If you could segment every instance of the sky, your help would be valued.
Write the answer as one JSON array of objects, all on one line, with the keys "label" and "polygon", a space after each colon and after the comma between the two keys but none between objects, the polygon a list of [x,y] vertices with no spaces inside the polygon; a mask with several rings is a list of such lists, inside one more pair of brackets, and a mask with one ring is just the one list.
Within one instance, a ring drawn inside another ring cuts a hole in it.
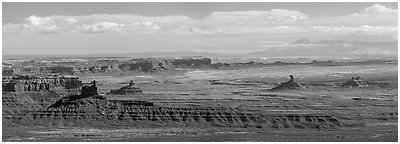
[{"label": "sky", "polygon": [[398,16],[397,3],[337,2],[324,2],[320,3],[308,2],[279,2],[247,3],[242,2],[206,3],[191,2],[187,3],[170,2],[166,3],[155,2],[151,3],[139,3],[105,2],[101,3],[85,2],[63,3],[59,2],[51,3],[23,3],[2,2],[2,17],[3,55],[52,55],[126,53],[164,51],[193,51],[227,53],[247,53],[265,50],[272,47],[286,45],[300,38],[307,38],[312,41],[328,39],[332,40],[387,41],[398,41]]}]

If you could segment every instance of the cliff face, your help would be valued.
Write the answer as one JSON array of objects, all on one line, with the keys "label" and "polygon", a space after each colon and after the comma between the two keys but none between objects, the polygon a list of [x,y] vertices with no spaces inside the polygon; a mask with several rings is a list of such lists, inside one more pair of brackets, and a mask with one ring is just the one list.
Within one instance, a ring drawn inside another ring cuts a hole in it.
[{"label": "cliff face", "polygon": [[5,92],[28,92],[49,91],[59,91],[63,89],[68,90],[72,90],[79,91],[80,87],[81,87],[82,83],[77,77],[66,77],[62,76],[62,77],[55,75],[40,76],[36,75],[18,75],[16,76],[8,77],[4,77],[2,81],[2,91]]},{"label": "cliff face", "polygon": [[211,60],[207,58],[197,59],[187,58],[189,59],[176,59],[172,61],[172,63],[175,67],[182,68],[208,68],[212,66],[211,64]]},{"label": "cliff face", "polygon": [[163,107],[157,106],[150,102],[140,101],[111,101],[99,95],[91,96],[74,95],[62,98],[46,108],[31,111],[21,114],[15,114],[11,113],[3,114],[4,119],[25,125],[46,125],[50,124],[61,125],[68,125],[68,123],[74,123],[75,126],[88,126],[103,127],[112,126],[135,127],[141,126],[142,127],[158,125],[161,126],[193,126],[197,127],[202,126],[231,127],[244,127],[269,129],[274,128],[298,128],[302,129],[306,128],[317,129],[333,129],[344,124],[335,117],[331,115],[314,113],[315,114],[273,114],[267,115],[230,108],[216,107]]},{"label": "cliff face", "polygon": [[133,71],[138,70],[145,72],[153,72],[158,71],[169,70],[177,68],[187,68],[191,69],[196,68],[210,68],[214,66],[211,63],[211,59],[206,58],[198,59],[188,58],[184,58],[186,59],[134,59],[129,62],[124,63],[119,65],[118,67],[124,71],[129,70]]},{"label": "cliff face", "polygon": [[67,74],[72,75],[74,74],[73,67],[72,67],[57,66],[53,67],[48,67],[47,70],[51,71],[51,73]]},{"label": "cliff face", "polygon": [[141,61],[137,62],[132,62],[121,64],[119,66],[120,69],[127,71],[127,70],[129,71],[133,71],[140,70],[138,71],[148,72],[153,68],[153,64],[151,62],[147,61]]},{"label": "cliff face", "polygon": [[56,63],[52,62],[46,63],[42,63],[33,61],[29,63],[25,63],[23,65],[16,63],[7,67],[7,69],[3,70],[3,76],[9,76],[17,74],[40,74],[45,73],[60,74],[73,75],[77,74],[94,73],[109,73],[125,71],[146,72],[156,72],[170,70],[175,70],[176,68],[183,69],[190,69],[213,68],[217,68],[217,66],[211,63],[211,59],[207,58],[182,58],[178,59],[168,58],[141,58],[137,59],[133,59],[127,60],[128,59],[118,60],[96,60],[68,63]]},{"label": "cliff face", "polygon": [[[332,115],[318,113],[296,114],[265,114],[256,112],[252,112],[241,109],[225,107],[166,107],[158,106],[151,102],[131,100],[109,100],[104,97],[97,94],[96,82],[94,80],[91,86],[82,86],[82,94],[71,95],[61,98],[61,96],[53,91],[6,92],[3,98],[3,120],[23,125],[59,125],[90,126],[100,127],[113,126],[133,127],[142,126],[152,126],[156,125],[165,126],[173,126],[177,125],[184,126],[192,126],[239,127],[262,128],[268,129],[273,128],[298,128],[302,129],[306,128],[319,129],[333,129],[344,124]],[[132,80],[129,85],[119,90],[131,90],[134,84]],[[75,77],[61,77],[61,79],[66,79],[77,80]]]}]

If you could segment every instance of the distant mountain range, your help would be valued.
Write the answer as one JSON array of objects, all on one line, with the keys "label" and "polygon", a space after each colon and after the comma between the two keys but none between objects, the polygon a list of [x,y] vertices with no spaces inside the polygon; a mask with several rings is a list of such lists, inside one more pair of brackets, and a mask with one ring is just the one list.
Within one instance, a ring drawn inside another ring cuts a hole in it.
[{"label": "distant mountain range", "polygon": [[154,57],[185,57],[204,56],[214,56],[219,54],[206,52],[188,51],[155,51],[153,52],[148,52],[130,53],[124,53],[98,54],[94,54],[88,55],[86,56],[95,57],[101,57],[105,56],[110,57],[139,57],[143,58]]},{"label": "distant mountain range", "polygon": [[375,42],[355,41],[333,40],[324,40],[313,42],[305,38],[303,38],[293,42],[289,44],[271,48],[269,50],[253,52],[248,55],[257,56],[264,56],[268,57],[275,56],[397,56],[398,48],[398,41],[388,42]]},{"label": "distant mountain range", "polygon": [[189,57],[258,57],[283,57],[287,56],[290,57],[317,56],[343,56],[354,57],[377,58],[397,58],[398,46],[398,41],[388,42],[377,42],[355,41],[333,40],[325,40],[317,41],[313,42],[305,38],[303,38],[293,42],[289,44],[278,46],[273,47],[263,51],[249,52],[251,53],[233,54],[215,53],[209,52],[187,51],[160,51],[152,52],[130,53],[120,53],[98,54],[66,55],[3,55],[3,59],[14,58],[28,58],[51,57],[137,57],[141,58],[158,57],[182,57],[180,58]]},{"label": "distant mountain range", "polygon": [[149,52],[129,53],[118,53],[98,54],[92,54],[72,55],[3,55],[3,59],[6,58],[6,59],[11,58],[32,58],[51,57],[65,58],[72,57],[136,57],[140,58],[159,57],[192,57],[201,56],[205,57],[209,56],[213,56],[224,55],[222,54],[212,53],[206,52],[186,51],[157,51],[155,52]]}]

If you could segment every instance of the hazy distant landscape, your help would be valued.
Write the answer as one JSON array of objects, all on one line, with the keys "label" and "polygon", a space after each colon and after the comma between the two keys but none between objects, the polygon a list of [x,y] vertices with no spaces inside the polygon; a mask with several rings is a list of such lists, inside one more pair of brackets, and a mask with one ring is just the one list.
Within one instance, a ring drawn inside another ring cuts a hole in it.
[{"label": "hazy distant landscape", "polygon": [[179,57],[200,56],[220,58],[240,58],[244,59],[249,58],[257,58],[261,59],[276,58],[282,57],[291,58],[307,57],[323,59],[347,58],[350,59],[362,58],[367,59],[397,59],[398,41],[384,42],[349,41],[339,40],[323,40],[316,42],[312,42],[305,38],[301,38],[288,44],[281,45],[278,47],[270,47],[269,50],[244,53],[232,53],[234,54],[191,51],[176,51],[133,53],[118,53],[98,54],[94,54],[86,55],[88,54],[72,55],[32,55],[4,55],[4,58],[43,57],[138,57],[142,58],[153,57]]}]

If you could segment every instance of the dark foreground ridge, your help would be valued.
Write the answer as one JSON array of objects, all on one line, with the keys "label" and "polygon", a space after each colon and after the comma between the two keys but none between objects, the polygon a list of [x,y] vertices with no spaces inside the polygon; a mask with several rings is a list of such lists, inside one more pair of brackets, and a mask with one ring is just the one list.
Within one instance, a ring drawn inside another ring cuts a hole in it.
[{"label": "dark foreground ridge", "polygon": [[[103,96],[96,94],[92,91],[95,87],[95,82],[92,82],[92,85],[87,88],[82,89],[82,94],[78,95],[66,96],[47,107],[42,108],[38,110],[15,113],[3,113],[3,118],[24,125],[67,125],[72,124],[76,126],[112,127],[117,126],[131,127],[172,126],[192,126],[196,127],[201,126],[232,127],[278,128],[298,128],[302,129],[306,128],[317,129],[333,129],[344,124],[333,116],[328,114],[318,113],[286,114],[265,114],[250,112],[238,109],[219,107],[165,107],[157,106],[150,102],[131,100],[108,100]],[[5,102],[6,105],[10,102]]]},{"label": "dark foreground ridge", "polygon": [[[102,126],[109,126],[113,125],[128,126],[139,126],[143,127],[159,125],[171,126],[175,125],[188,126],[197,126],[202,125],[206,126],[229,127],[245,127],[268,128],[295,128],[330,129],[343,125],[338,119],[330,115],[324,114],[279,114],[265,115],[228,108],[218,107],[220,108],[210,107],[162,107],[156,106],[151,103],[142,101],[110,101],[99,95],[85,97],[77,96],[72,96],[66,97],[58,101],[54,104],[47,108],[18,115],[8,114],[7,119],[19,120],[25,124],[44,125],[59,125],[60,122],[67,123],[79,123],[83,125]],[[100,123],[100,125],[92,125]]]}]

